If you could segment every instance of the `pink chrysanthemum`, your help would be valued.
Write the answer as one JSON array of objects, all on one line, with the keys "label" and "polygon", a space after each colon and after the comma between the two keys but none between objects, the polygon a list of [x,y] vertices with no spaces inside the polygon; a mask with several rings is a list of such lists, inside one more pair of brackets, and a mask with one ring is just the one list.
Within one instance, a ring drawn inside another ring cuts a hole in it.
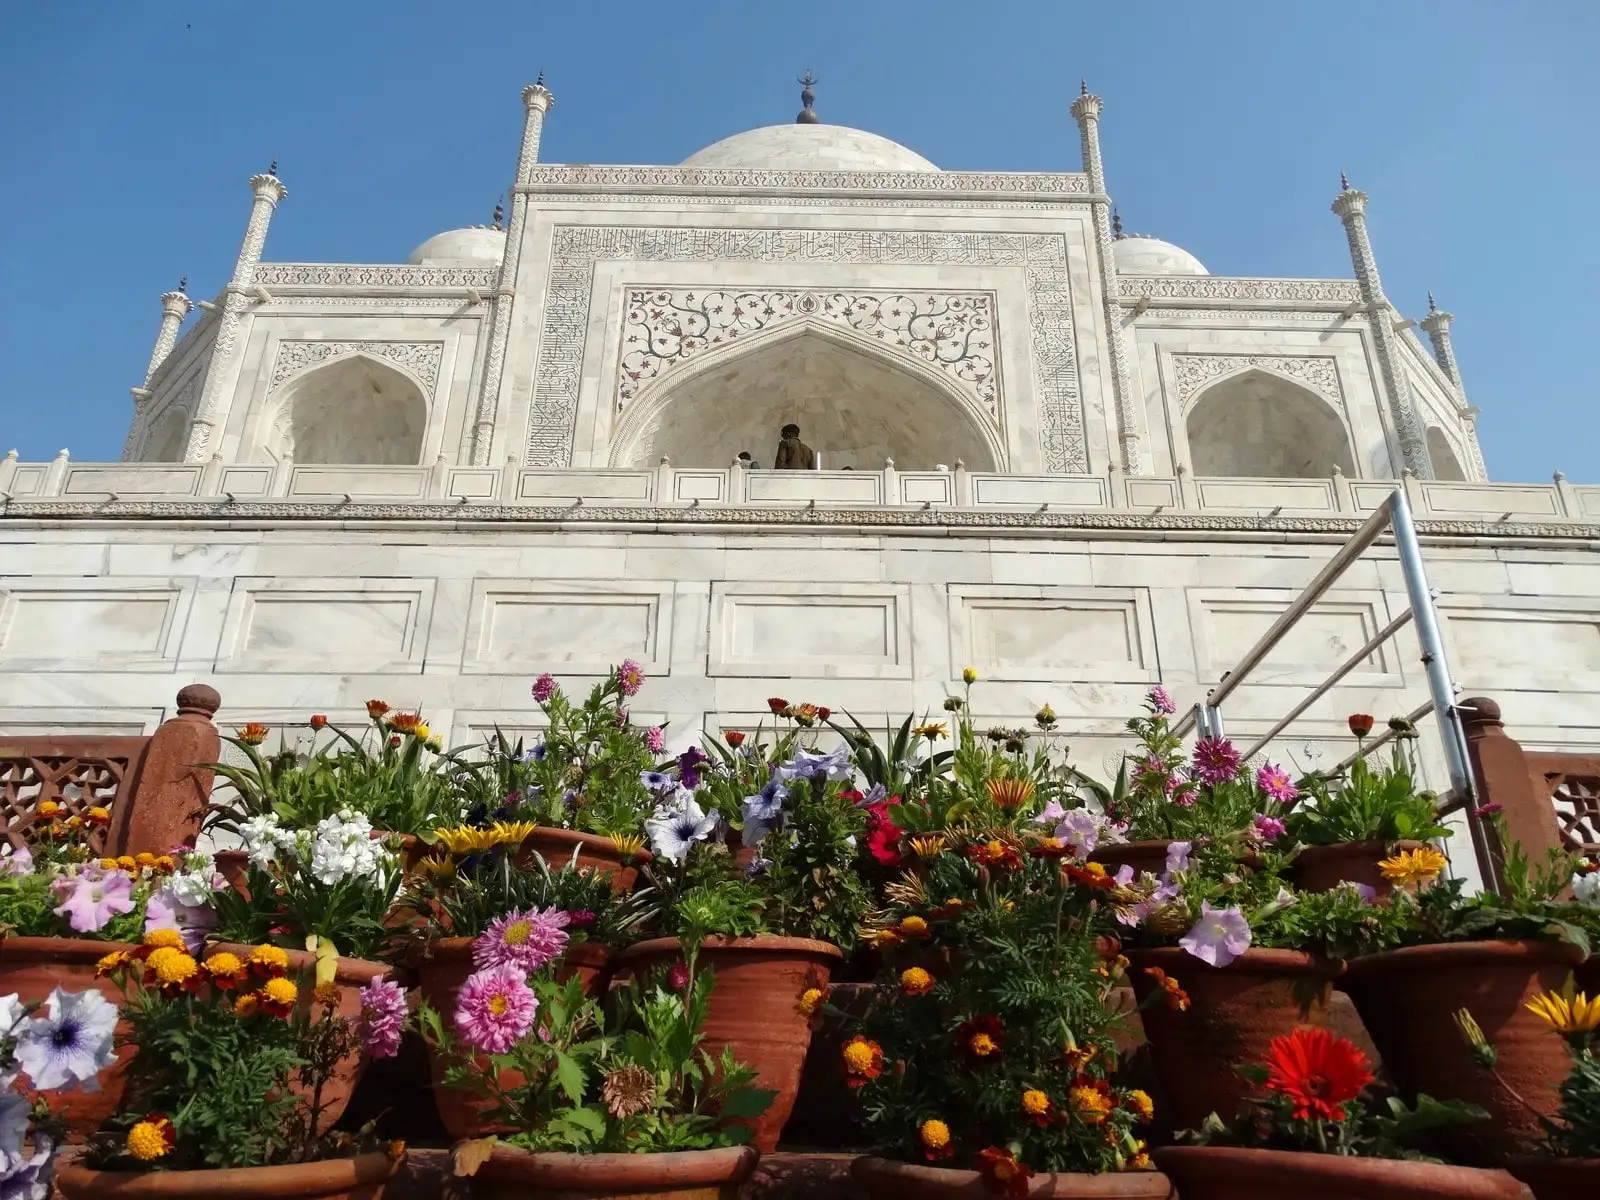
[{"label": "pink chrysanthemum", "polygon": [[570,914],[554,907],[543,909],[514,910],[498,918],[472,943],[473,964],[481,970],[506,966],[513,967],[525,976],[543,967],[565,950],[568,942],[566,927],[570,922]]},{"label": "pink chrysanthemum", "polygon": [[506,1053],[532,1029],[537,1016],[538,1000],[526,983],[519,969],[513,966],[504,966],[476,972],[463,983],[458,995],[455,1025],[464,1040],[474,1048],[492,1054]]},{"label": "pink chrysanthemum", "polygon": [[645,738],[647,747],[652,753],[661,754],[664,749],[664,734],[660,727],[652,726],[646,731]]},{"label": "pink chrysanthemum", "polygon": [[536,680],[532,687],[532,695],[536,702],[542,704],[548,702],[558,689],[558,683],[550,673],[543,673]]},{"label": "pink chrysanthemum", "polygon": [[361,1006],[359,1029],[367,1053],[375,1059],[396,1057],[399,1051],[401,1036],[407,1015],[406,990],[384,975],[373,980],[359,991]]},{"label": "pink chrysanthemum", "polygon": [[689,986],[691,977],[686,964],[679,962],[671,966],[667,974],[667,985],[675,991],[685,991]]},{"label": "pink chrysanthemum", "polygon": [[1283,836],[1286,831],[1286,823],[1280,819],[1264,814],[1257,813],[1254,818],[1254,826],[1257,832],[1264,840],[1271,841]]},{"label": "pink chrysanthemum", "polygon": [[1153,713],[1161,715],[1173,715],[1176,711],[1176,707],[1168,692],[1160,684],[1151,688],[1148,694],[1148,703]]},{"label": "pink chrysanthemum", "polygon": [[625,659],[617,670],[617,677],[622,695],[630,697],[635,695],[641,688],[645,680],[645,676],[642,667],[631,659]]},{"label": "pink chrysanthemum", "polygon": [[1268,764],[1261,767],[1256,773],[1255,780],[1257,788],[1267,796],[1278,803],[1287,804],[1293,802],[1298,796],[1298,790],[1283,768],[1275,764]]},{"label": "pink chrysanthemum", "polygon": [[1203,738],[1198,740],[1193,750],[1192,765],[1194,776],[1202,783],[1214,785],[1229,782],[1237,776],[1241,761],[1239,752],[1227,738]]}]

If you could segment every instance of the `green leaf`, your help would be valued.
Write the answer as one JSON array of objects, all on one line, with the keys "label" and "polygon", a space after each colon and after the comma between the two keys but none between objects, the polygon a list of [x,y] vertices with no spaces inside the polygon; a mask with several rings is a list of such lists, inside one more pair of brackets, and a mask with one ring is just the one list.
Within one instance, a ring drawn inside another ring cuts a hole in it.
[{"label": "green leaf", "polygon": [[581,1068],[573,1058],[564,1051],[556,1050],[557,1078],[567,1097],[575,1104],[581,1102],[584,1090],[584,1074]]},{"label": "green leaf", "polygon": [[730,1119],[758,1117],[767,1111],[777,1094],[776,1090],[743,1087],[729,1093],[723,1100],[720,1111],[722,1116]]}]

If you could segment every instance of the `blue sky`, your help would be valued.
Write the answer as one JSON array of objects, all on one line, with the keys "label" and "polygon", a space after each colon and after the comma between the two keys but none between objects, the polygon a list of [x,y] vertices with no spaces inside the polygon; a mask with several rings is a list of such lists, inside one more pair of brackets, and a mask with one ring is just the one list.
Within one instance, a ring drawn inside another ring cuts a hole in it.
[{"label": "blue sky", "polygon": [[227,279],[249,206],[246,178],[276,157],[290,193],[271,226],[268,259],[397,262],[435,231],[487,220],[514,167],[522,112],[517,93],[542,67],[557,98],[543,137],[545,161],[673,163],[730,132],[793,119],[801,69],[816,70],[822,119],[881,132],[951,169],[1078,170],[1077,134],[1067,110],[1081,75],[1108,101],[1102,131],[1109,187],[1130,228],[1183,244],[1218,274],[1350,276],[1341,227],[1327,209],[1342,170],[1372,195],[1369,217],[1387,293],[1404,313],[1421,314],[1429,287],[1456,316],[1457,350],[1494,478],[1600,480],[1597,357],[1582,348],[1600,335],[1597,237],[1600,6],[1592,1],[1440,4],[1375,0],[1173,3],[920,3],[646,4],[412,3],[367,1],[8,3],[0,13],[0,447],[40,460],[66,445],[77,459],[116,459],[159,315],[156,297],[187,272],[192,296],[213,296]]}]

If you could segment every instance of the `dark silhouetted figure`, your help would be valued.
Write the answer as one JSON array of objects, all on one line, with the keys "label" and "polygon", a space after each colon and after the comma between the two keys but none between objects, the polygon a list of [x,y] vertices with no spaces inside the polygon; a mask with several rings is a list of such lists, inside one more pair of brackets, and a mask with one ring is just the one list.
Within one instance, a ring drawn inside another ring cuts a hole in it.
[{"label": "dark silhouetted figure", "polygon": [[782,427],[780,440],[774,459],[774,470],[814,470],[816,466],[816,459],[814,451],[800,440],[800,430],[798,425],[791,423]]}]

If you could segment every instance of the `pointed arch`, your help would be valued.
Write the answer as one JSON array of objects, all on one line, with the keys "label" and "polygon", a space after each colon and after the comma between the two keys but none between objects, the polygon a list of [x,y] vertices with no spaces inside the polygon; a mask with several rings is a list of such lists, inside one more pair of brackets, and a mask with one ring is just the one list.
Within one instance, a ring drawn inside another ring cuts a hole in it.
[{"label": "pointed arch", "polygon": [[1447,481],[1465,481],[1467,477],[1460,461],[1443,429],[1437,426],[1429,426],[1426,431],[1426,443],[1435,479]]},{"label": "pointed arch", "polygon": [[420,462],[429,404],[423,386],[408,372],[383,359],[359,351],[324,360],[291,377],[280,389],[274,415],[268,422],[265,440],[274,454],[291,453],[297,463],[341,464],[414,465]]},{"label": "pointed arch", "polygon": [[1343,416],[1319,394],[1275,372],[1256,367],[1226,376],[1204,388],[1190,405],[1185,424],[1192,470],[1197,477],[1326,478],[1336,464],[1347,476],[1356,476],[1350,437]]},{"label": "pointed arch", "polygon": [[145,437],[144,450],[140,457],[143,462],[180,462],[184,460],[187,443],[189,419],[187,410],[175,405],[168,408],[154,423]]},{"label": "pointed arch", "polygon": [[825,468],[881,469],[887,457],[904,469],[927,469],[959,459],[974,470],[1005,470],[1006,456],[997,426],[979,402],[939,369],[833,324],[803,318],[696,356],[643,389],[614,425],[607,456],[611,466],[651,466],[664,455],[680,466],[726,467],[740,450],[749,450],[760,463],[769,464],[781,427],[791,421],[800,424],[803,438],[822,454]]}]

